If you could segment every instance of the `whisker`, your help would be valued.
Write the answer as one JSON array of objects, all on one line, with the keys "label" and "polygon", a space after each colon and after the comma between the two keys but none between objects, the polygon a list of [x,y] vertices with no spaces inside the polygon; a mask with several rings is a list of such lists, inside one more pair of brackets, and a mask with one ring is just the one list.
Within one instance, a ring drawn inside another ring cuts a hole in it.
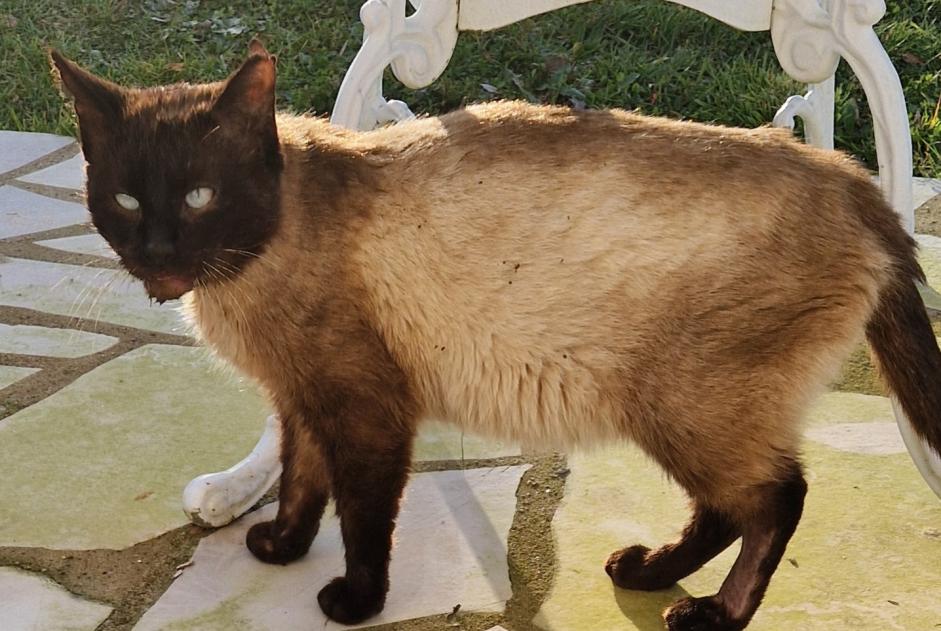
[{"label": "whisker", "polygon": [[220,281],[224,281],[225,277],[218,268],[217,268],[210,262],[206,261],[203,264],[205,268],[208,275],[214,280]]},{"label": "whisker", "polygon": [[102,296],[109,290],[116,279],[116,276],[112,276],[104,286],[100,290],[89,308],[87,315],[90,316],[96,305],[99,306],[93,321],[93,326],[97,331],[100,320],[101,313],[105,305],[105,302],[101,301]]},{"label": "whisker", "polygon": [[[233,294],[230,290],[231,285],[227,283],[220,283],[220,288],[225,292],[226,296],[231,304],[233,309],[237,311],[242,322],[246,322],[247,320],[246,314],[238,300],[239,296]],[[217,272],[223,280],[229,279],[214,265],[208,261],[204,263]],[[215,261],[225,263],[217,258],[216,257]]]},{"label": "whisker", "polygon": [[201,138],[200,142],[204,141],[210,136],[220,129],[220,126],[217,125],[208,132]]},{"label": "whisker", "polygon": [[[237,311],[241,317],[242,322],[247,323],[248,319],[239,299],[241,297],[237,294],[230,298],[236,311]],[[228,288],[226,291],[228,292]]]},{"label": "whisker", "polygon": [[234,276],[238,274],[240,270],[233,265],[221,259],[217,258],[213,260],[224,270],[231,272],[232,276]]},{"label": "whisker", "polygon": [[258,260],[267,265],[273,269],[277,269],[276,265],[265,257],[256,253],[248,251],[236,249],[226,248],[222,248],[222,251],[229,252],[235,254],[253,258]]},{"label": "whisker", "polygon": [[89,284],[84,284],[79,292],[73,300],[67,311],[67,317],[69,317],[68,325],[71,327],[78,317],[78,313],[81,311],[86,299],[90,296],[90,292],[94,290],[92,284],[88,283]]},{"label": "whisker", "polygon": [[[81,330],[84,330],[84,324],[90,322],[92,312],[110,283],[106,283],[98,288],[93,289],[89,295],[92,299],[87,304],[87,308],[83,309],[83,315],[79,316],[80,320],[77,327]],[[92,298],[92,293],[94,294]]]}]

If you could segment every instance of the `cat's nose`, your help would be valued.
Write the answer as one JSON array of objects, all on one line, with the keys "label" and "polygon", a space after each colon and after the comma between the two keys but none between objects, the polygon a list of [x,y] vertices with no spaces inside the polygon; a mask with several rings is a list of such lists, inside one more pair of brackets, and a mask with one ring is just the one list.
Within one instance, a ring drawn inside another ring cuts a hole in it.
[{"label": "cat's nose", "polygon": [[149,238],[145,243],[144,248],[145,255],[149,263],[157,265],[163,264],[169,262],[176,255],[176,250],[172,242],[168,239],[164,237]]}]

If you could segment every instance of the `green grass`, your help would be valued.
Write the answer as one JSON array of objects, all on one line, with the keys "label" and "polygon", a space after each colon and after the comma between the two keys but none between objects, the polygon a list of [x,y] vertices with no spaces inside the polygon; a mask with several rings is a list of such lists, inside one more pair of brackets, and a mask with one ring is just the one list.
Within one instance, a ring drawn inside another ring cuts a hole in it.
[{"label": "green grass", "polygon": [[[787,96],[804,90],[780,71],[767,33],[741,33],[689,9],[658,0],[603,0],[539,16],[494,32],[461,34],[450,67],[431,87],[415,91],[404,88],[388,75],[386,95],[406,100],[415,112],[440,113],[471,102],[497,98],[516,98],[597,108],[615,106],[651,113],[733,125],[754,126],[768,122]],[[360,0],[138,0],[3,0],[0,11],[0,128],[74,134],[73,118],[51,83],[43,47],[53,45],[94,71],[122,83],[142,85],[221,79],[244,56],[249,38],[257,33],[279,57],[279,103],[284,109],[329,113],[344,72],[361,42],[362,30],[357,18]],[[878,32],[901,76],[910,112],[916,175],[941,177],[941,1],[913,0],[906,2],[892,1]],[[836,143],[875,166],[872,120],[858,83],[843,63],[837,76]]]}]

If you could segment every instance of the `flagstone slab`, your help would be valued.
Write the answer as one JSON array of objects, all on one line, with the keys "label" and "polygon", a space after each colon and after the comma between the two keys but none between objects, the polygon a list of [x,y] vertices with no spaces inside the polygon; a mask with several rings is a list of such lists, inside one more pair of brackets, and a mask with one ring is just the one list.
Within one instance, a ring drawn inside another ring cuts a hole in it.
[{"label": "flagstone slab", "polygon": [[0,570],[0,620],[4,631],[92,631],[108,617],[112,611],[110,607],[78,598],[45,577],[3,566]]},{"label": "flagstone slab", "polygon": [[228,467],[250,450],[260,433],[268,409],[253,389],[238,382],[214,363],[203,349],[150,344],[115,359],[87,373],[57,393],[0,421],[0,462],[4,463],[0,483],[4,519],[0,517],[0,546],[24,546],[63,549],[125,548],[187,523],[181,508],[181,490],[195,475]]},{"label": "flagstone slab", "polygon": [[85,162],[83,154],[80,153],[64,161],[20,177],[19,180],[32,183],[79,190],[83,188],[85,183]]},{"label": "flagstone slab", "polygon": [[[937,598],[941,577],[941,537],[937,536],[941,505],[920,477],[906,452],[883,455],[832,448],[814,441],[805,442],[804,457],[810,489],[801,522],[750,629],[768,631],[787,629],[882,631],[889,629],[930,629],[941,621],[941,599]],[[570,457],[566,492],[552,525],[558,552],[557,576],[553,588],[534,622],[545,631],[594,631],[600,629],[648,630],[662,628],[661,611],[673,601],[688,594],[699,596],[715,593],[734,561],[738,543],[674,588],[652,594],[615,589],[603,569],[604,559],[615,549],[638,542],[653,547],[675,539],[688,516],[684,494],[635,448],[625,447]],[[855,422],[865,426],[885,418],[887,398],[829,394],[811,412],[809,423],[811,429]]]},{"label": "flagstone slab", "polygon": [[[397,524],[396,541],[390,568],[390,592],[383,612],[358,628],[448,612],[460,602],[462,611],[501,611],[511,594],[506,555],[507,538],[516,507],[515,493],[527,465],[418,474],[411,477]],[[270,504],[201,541],[194,555],[194,562],[137,624],[135,631],[227,631],[241,629],[256,631],[285,631],[330,630],[350,628],[327,620],[317,606],[317,593],[330,579],[344,573],[344,557],[338,520],[330,507],[309,554],[288,566],[267,565],[256,560],[244,546],[245,533],[252,524],[275,517],[277,504]]]},{"label": "flagstone slab", "polygon": [[941,180],[929,178],[913,177],[913,207],[917,209],[926,202],[936,196],[941,194]]},{"label": "flagstone slab", "polygon": [[32,368],[5,366],[0,365],[0,390],[13,384],[29,375],[39,371],[40,369],[36,368]]},{"label": "flagstone slab", "polygon": [[907,453],[906,447],[900,433],[897,423],[893,420],[887,420],[882,422],[864,423],[844,423],[821,427],[810,428],[806,433],[806,437],[831,448],[852,453],[879,455],[885,455]]},{"label": "flagstone slab", "polygon": [[0,353],[8,353],[69,358],[79,357],[102,351],[117,343],[119,339],[109,336],[79,331],[72,329],[64,329],[22,325],[8,325],[0,323]]},{"label": "flagstone slab", "polygon": [[819,398],[813,406],[808,416],[808,426],[805,432],[806,438],[838,450],[861,454],[885,455],[908,453],[896,421],[890,400],[886,397],[840,392],[831,392]]},{"label": "flagstone slab", "polygon": [[74,142],[74,139],[50,134],[7,131],[0,129],[0,174],[13,170]]},{"label": "flagstone slab", "polygon": [[932,235],[920,234],[916,234],[915,237],[919,247],[919,261],[926,275],[927,284],[937,291],[941,291],[941,238]]},{"label": "flagstone slab", "polygon": [[[925,203],[937,195],[941,194],[941,179],[921,177],[912,177],[912,208],[917,209]],[[872,181],[879,186],[881,181],[879,176],[873,176]]]},{"label": "flagstone slab", "polygon": [[141,283],[122,271],[12,258],[0,258],[0,305],[18,306],[71,317],[81,317],[167,333],[186,334],[187,329],[173,304],[159,305],[150,302]]},{"label": "flagstone slab", "polygon": [[90,219],[87,209],[80,204],[61,200],[41,195],[9,185],[0,187],[0,239],[17,236],[84,223]]},{"label": "flagstone slab", "polygon": [[520,455],[520,447],[506,444],[470,433],[464,433],[458,426],[435,420],[427,420],[422,423],[420,431],[415,441],[414,452],[414,461],[489,459],[510,456]]},{"label": "flagstone slab", "polygon": [[104,238],[97,234],[83,235],[35,242],[40,245],[67,252],[91,255],[117,260],[118,256],[113,250]]}]

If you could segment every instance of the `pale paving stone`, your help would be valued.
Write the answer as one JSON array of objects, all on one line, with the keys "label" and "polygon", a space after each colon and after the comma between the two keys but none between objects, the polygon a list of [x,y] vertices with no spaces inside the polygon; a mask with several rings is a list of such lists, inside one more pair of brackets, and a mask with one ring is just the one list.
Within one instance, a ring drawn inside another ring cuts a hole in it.
[{"label": "pale paving stone", "polygon": [[941,238],[932,235],[920,234],[916,234],[915,237],[919,247],[919,261],[926,275],[927,284],[937,291],[941,291]]},{"label": "pale paving stone", "polygon": [[520,455],[520,450],[518,446],[509,445],[469,433],[463,433],[458,426],[435,420],[426,420],[422,424],[414,446],[414,456],[415,461],[486,459]]},{"label": "pale paving stone", "polygon": [[807,438],[832,448],[853,453],[876,455],[883,455],[908,453],[896,422],[892,420],[883,422],[869,423],[847,423],[809,429],[806,434]]},{"label": "pale paving stone", "polygon": [[77,236],[35,242],[39,245],[68,252],[93,255],[116,260],[119,258],[104,238],[97,234],[88,234]]},{"label": "pale paving stone", "polygon": [[[921,177],[912,177],[912,208],[917,209],[926,202],[935,196],[941,194],[941,180]],[[880,180],[879,176],[873,176],[872,180],[876,185],[880,185]]]},{"label": "pale paving stone", "polygon": [[17,236],[84,223],[89,220],[88,210],[80,204],[47,197],[11,186],[2,186],[0,190],[0,238]]},{"label": "pale paving stone", "polygon": [[0,365],[0,390],[7,387],[29,375],[39,371],[39,368],[30,368],[6,366]]},{"label": "pale paving stone", "polygon": [[913,207],[917,209],[926,202],[936,196],[941,194],[941,180],[928,178],[915,177],[913,180]]},{"label": "pale paving stone", "polygon": [[[449,612],[460,602],[462,611],[500,611],[511,594],[506,557],[507,536],[515,510],[515,493],[526,466],[439,472],[412,475],[398,521],[390,570],[391,586],[384,611],[361,627]],[[275,517],[277,504],[271,504],[202,540],[193,558],[193,563],[141,620],[134,630],[225,631],[240,629],[279,631],[333,630],[351,628],[328,621],[317,606],[316,594],[331,578],[344,573],[344,559],[338,521],[330,508],[308,555],[288,566],[272,566],[256,560],[244,545],[245,533],[252,524]]]},{"label": "pale paving stone", "polygon": [[11,568],[0,568],[0,620],[4,631],[92,631],[108,617],[112,611],[110,607],[78,598],[47,578]]},{"label": "pale paving stone", "polygon": [[18,306],[73,317],[81,317],[167,333],[186,334],[187,330],[172,302],[164,305],[151,304],[141,283],[122,271],[0,257],[0,305]]},{"label": "pale paving stone", "polygon": [[0,130],[0,174],[13,170],[75,141],[71,138],[41,133],[33,133],[6,131]]},{"label": "pale paving stone", "polygon": [[0,323],[0,353],[11,353],[55,357],[74,358],[98,352],[106,349],[118,342],[118,338],[74,330],[22,325],[13,326]]},{"label": "pale paving stone", "polygon": [[[803,450],[810,489],[802,520],[749,630],[813,629],[823,631],[907,629],[930,629],[941,620],[941,603],[935,587],[941,583],[941,543],[929,534],[941,521],[941,505],[914,468],[907,454],[877,455],[847,453],[808,441]],[[614,589],[603,569],[604,559],[615,549],[638,542],[653,547],[674,539],[688,517],[684,493],[664,480],[664,475],[634,448],[620,448],[571,457],[565,496],[552,524],[559,556],[556,583],[534,622],[545,631],[647,630],[663,628],[659,613],[673,601],[688,594],[699,596],[715,593],[733,563],[738,544],[671,589],[651,594]],[[884,418],[885,404],[858,398],[828,395],[832,400],[816,405],[808,420],[811,428],[857,420],[864,423]]]},{"label": "pale paving stone", "polygon": [[84,187],[85,179],[85,173],[84,169],[85,163],[84,156],[80,153],[71,158],[41,170],[17,178],[22,181],[39,184],[79,190]]},{"label": "pale paving stone", "polygon": [[833,392],[820,397],[815,403],[809,414],[809,422],[805,434],[806,438],[838,450],[861,454],[883,455],[907,453],[889,399],[885,397],[841,392]]},{"label": "pale paving stone", "polygon": [[891,403],[887,397],[845,392],[829,392],[817,398],[811,406],[807,416],[807,426],[808,430],[822,427],[838,425],[851,422],[868,424],[886,422],[894,419]]},{"label": "pale paving stone", "polygon": [[64,549],[124,548],[188,523],[181,509],[181,490],[195,475],[227,468],[250,451],[258,437],[268,410],[254,389],[241,385],[212,362],[204,349],[151,344],[121,356],[87,373],[59,392],[0,422],[0,460],[3,464],[0,486],[3,514],[15,517],[0,520],[0,546],[25,546]]}]

